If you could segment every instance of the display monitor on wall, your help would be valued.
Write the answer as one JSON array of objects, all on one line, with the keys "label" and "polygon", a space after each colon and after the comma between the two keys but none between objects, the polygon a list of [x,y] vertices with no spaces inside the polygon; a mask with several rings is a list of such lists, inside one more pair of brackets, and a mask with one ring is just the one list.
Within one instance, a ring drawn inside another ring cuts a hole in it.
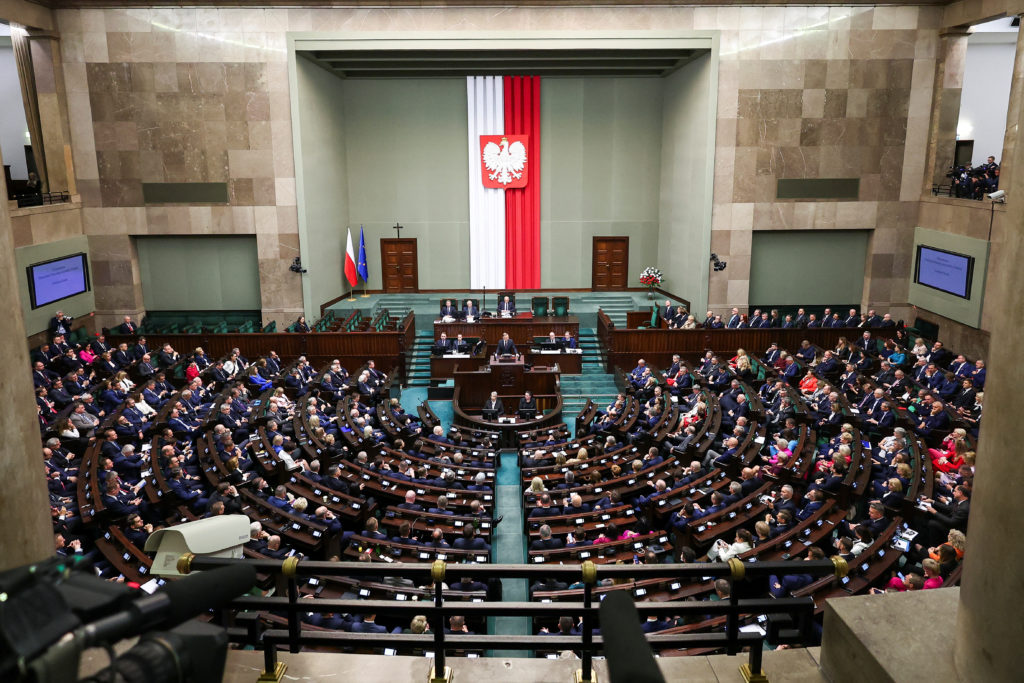
[{"label": "display monitor on wall", "polygon": [[970,299],[975,261],[974,257],[924,245],[918,245],[914,282],[965,299]]},{"label": "display monitor on wall", "polygon": [[27,273],[31,304],[34,309],[89,291],[90,286],[86,253],[79,253],[34,264],[27,267]]}]

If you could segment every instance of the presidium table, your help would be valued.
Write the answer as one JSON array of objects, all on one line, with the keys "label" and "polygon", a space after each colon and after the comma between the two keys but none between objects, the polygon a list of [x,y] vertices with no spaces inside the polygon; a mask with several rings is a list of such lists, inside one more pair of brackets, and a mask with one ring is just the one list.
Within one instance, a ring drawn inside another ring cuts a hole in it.
[{"label": "presidium table", "polygon": [[580,352],[570,353],[535,348],[535,341],[542,337],[547,338],[551,331],[561,338],[566,330],[579,341],[579,319],[575,316],[555,316],[534,317],[529,313],[522,313],[512,318],[481,318],[471,323],[462,321],[454,322],[434,321],[434,341],[438,340],[443,332],[452,340],[460,333],[472,349],[478,340],[483,339],[486,343],[486,350],[476,354],[455,354],[431,357],[431,380],[452,379],[456,367],[461,370],[477,369],[485,366],[497,347],[497,342],[506,331],[529,366],[550,366],[558,363],[561,374],[580,374],[582,370],[582,356]]}]

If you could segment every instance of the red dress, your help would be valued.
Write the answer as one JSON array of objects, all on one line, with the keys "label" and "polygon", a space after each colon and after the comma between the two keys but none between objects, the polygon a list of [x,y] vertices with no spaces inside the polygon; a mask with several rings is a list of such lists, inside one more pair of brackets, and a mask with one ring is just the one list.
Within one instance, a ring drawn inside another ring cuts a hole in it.
[{"label": "red dress", "polygon": [[[929,448],[928,452],[933,462],[934,469],[940,472],[956,472],[963,463],[963,458],[956,453],[956,447],[955,440],[951,436],[944,439],[941,449]],[[945,457],[946,462],[939,462]]]}]

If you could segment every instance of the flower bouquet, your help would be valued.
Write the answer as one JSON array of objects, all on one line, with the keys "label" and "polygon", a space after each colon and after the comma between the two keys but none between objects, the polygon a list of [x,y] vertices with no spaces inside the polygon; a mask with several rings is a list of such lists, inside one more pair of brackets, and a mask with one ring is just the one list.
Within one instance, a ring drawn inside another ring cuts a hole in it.
[{"label": "flower bouquet", "polygon": [[653,267],[647,267],[642,272],[639,279],[641,283],[648,288],[648,298],[653,298],[653,289],[661,284],[663,280],[662,272],[658,269]]}]

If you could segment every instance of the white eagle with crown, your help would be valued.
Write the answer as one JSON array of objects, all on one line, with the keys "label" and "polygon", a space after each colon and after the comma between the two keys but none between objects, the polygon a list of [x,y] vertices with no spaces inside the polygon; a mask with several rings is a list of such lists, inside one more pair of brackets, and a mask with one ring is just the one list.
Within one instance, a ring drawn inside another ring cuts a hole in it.
[{"label": "white eagle with crown", "polygon": [[507,185],[515,180],[520,179],[527,160],[526,148],[521,141],[514,141],[510,145],[506,137],[502,137],[500,145],[490,141],[483,148],[483,162],[488,172],[489,179],[503,185]]}]

